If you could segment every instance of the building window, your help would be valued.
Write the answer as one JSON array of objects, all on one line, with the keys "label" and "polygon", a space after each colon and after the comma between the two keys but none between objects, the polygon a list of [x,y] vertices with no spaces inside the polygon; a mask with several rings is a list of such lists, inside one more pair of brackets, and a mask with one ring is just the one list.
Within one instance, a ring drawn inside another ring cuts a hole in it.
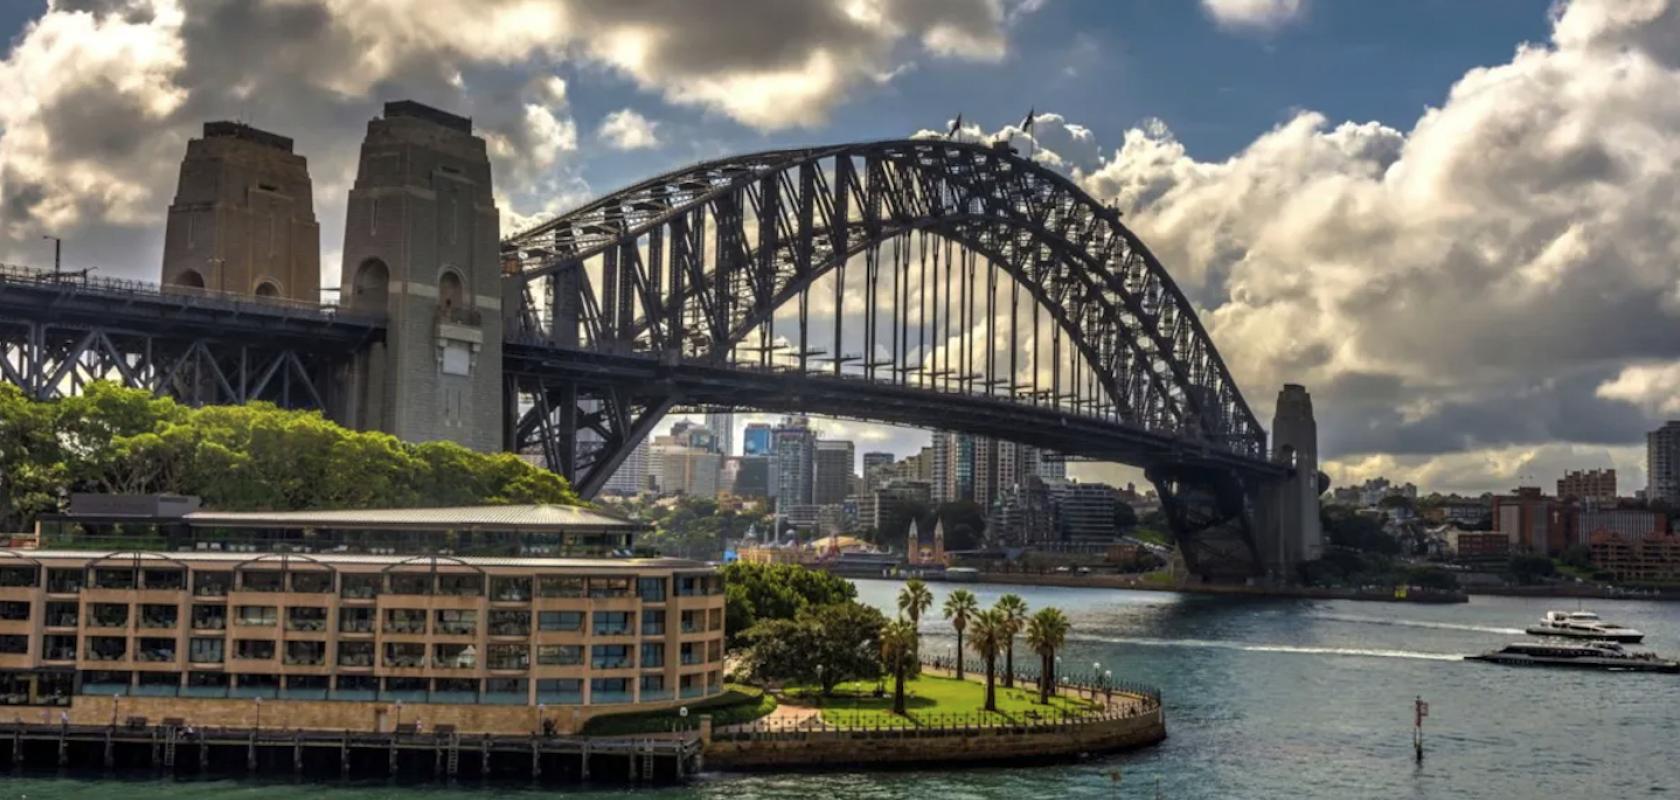
[{"label": "building window", "polygon": [[222,663],[225,658],[225,641],[220,638],[195,638],[190,639],[189,650],[189,660],[194,663]]},{"label": "building window", "polygon": [[432,583],[430,574],[404,574],[398,573],[389,575],[390,593],[401,595],[428,595],[432,593]]},{"label": "building window", "polygon": [[627,645],[594,645],[591,652],[591,666],[596,669],[611,669],[631,667],[631,647]]},{"label": "building window", "polygon": [[583,647],[579,645],[540,645],[537,649],[537,660],[539,665],[548,666],[574,666],[582,663]]},{"label": "building window", "polygon": [[198,572],[194,571],[193,576],[193,592],[195,596],[208,597],[219,597],[226,596],[230,589],[232,582],[232,572]]},{"label": "building window", "polygon": [[273,606],[237,606],[236,624],[251,626],[276,626],[278,621],[277,608]]},{"label": "building window", "polygon": [[598,636],[613,635],[626,635],[631,633],[633,624],[633,613],[625,612],[598,611],[593,614],[593,634]]},{"label": "building window", "polygon": [[643,610],[642,615],[642,624],[641,628],[643,636],[661,636],[665,634],[666,612],[662,610]]},{"label": "building window", "polygon": [[235,657],[240,659],[269,660],[275,658],[276,644],[271,640],[259,640],[241,639],[236,641],[235,648]]},{"label": "building window", "polygon": [[584,597],[585,579],[581,577],[555,576],[545,576],[539,576],[538,585],[541,596],[547,598],[575,598]]},{"label": "building window", "polygon": [[372,667],[374,659],[374,643],[365,641],[359,642],[338,642],[337,647],[337,664],[342,667]]},{"label": "building window", "polygon": [[249,570],[240,572],[240,587],[242,591],[270,593],[274,593],[283,591],[282,573],[275,571]]},{"label": "building window", "polygon": [[665,645],[661,643],[643,643],[641,647],[641,668],[655,668],[664,666]]},{"label": "building window", "polygon": [[475,635],[477,626],[477,612],[473,610],[455,610],[445,609],[436,611],[435,632],[439,634],[452,635]]},{"label": "building window", "polygon": [[341,597],[348,599],[370,599],[376,597],[379,593],[381,582],[381,576],[372,574],[346,574],[342,576],[340,592]]},{"label": "building window", "polygon": [[490,670],[526,670],[529,666],[529,657],[528,646],[521,644],[491,644],[487,646],[486,665]]},{"label": "building window", "polygon": [[127,639],[122,637],[111,637],[93,636],[86,639],[86,658],[91,661],[113,661],[125,659],[127,651]]},{"label": "building window", "polygon": [[326,630],[327,609],[323,607],[288,607],[287,630],[311,632],[317,632]]},{"label": "building window", "polygon": [[489,633],[493,636],[528,636],[530,632],[530,612],[524,611],[498,610],[490,610],[489,615]]},{"label": "building window", "polygon": [[95,568],[93,572],[92,588],[107,589],[118,589],[131,590],[137,588],[136,570],[129,568],[124,569],[108,568]]},{"label": "building window", "polygon": [[43,646],[42,659],[48,661],[75,661],[76,637],[72,635],[60,635],[47,635],[43,637]]},{"label": "building window", "polygon": [[530,577],[510,577],[499,576],[491,578],[491,600],[499,602],[528,602],[532,595],[532,581]]},{"label": "building window", "polygon": [[77,627],[80,607],[74,602],[47,602],[46,607],[46,613],[44,623],[47,627]]},{"label": "building window", "polygon": [[680,658],[679,663],[684,666],[696,665],[702,663],[701,657],[704,653],[698,643],[690,643],[686,642],[680,644],[679,651]]},{"label": "building window", "polygon": [[340,633],[372,633],[374,625],[374,608],[341,607],[338,611],[338,628]]},{"label": "building window", "polygon": [[135,660],[145,662],[175,662],[177,643],[174,638],[157,638],[149,637],[139,639],[137,644]]},{"label": "building window", "polygon": [[0,635],[0,653],[14,654],[28,653],[29,639],[28,635],[14,634]]},{"label": "building window", "polygon": [[471,644],[436,644],[433,649],[433,664],[440,669],[474,669],[477,665],[477,648]]},{"label": "building window", "polygon": [[423,609],[387,609],[385,613],[384,631],[387,633],[422,634],[426,632],[426,622],[427,612]]},{"label": "building window", "polygon": [[302,571],[290,573],[291,591],[298,593],[330,593],[333,589],[333,573],[325,571]]},{"label": "building window", "polygon": [[0,569],[0,587],[17,588],[31,588],[37,586],[38,576],[36,567],[5,567]]},{"label": "building window", "polygon": [[104,627],[109,628],[126,627],[128,618],[129,606],[125,604],[103,603],[90,604],[89,627]]},{"label": "building window", "polygon": [[185,588],[185,575],[182,569],[146,569],[142,571],[143,586],[149,590],[178,591]]},{"label": "building window", "polygon": [[632,679],[626,678],[593,678],[590,684],[590,704],[616,704],[632,702],[630,688]]},{"label": "building window", "polygon": [[47,589],[48,593],[68,594],[79,593],[84,585],[85,576],[82,569],[64,569],[50,568],[48,572]]},{"label": "building window", "polygon": [[640,679],[640,691],[645,700],[650,693],[659,693],[664,691],[665,685],[664,676],[660,674],[653,675],[643,675]]},{"label": "building window", "polygon": [[438,576],[438,594],[452,596],[484,596],[484,576],[478,574],[464,575],[444,574]]},{"label": "building window", "polygon": [[223,630],[226,626],[226,607],[219,605],[194,604],[192,611],[192,627],[197,630]]},{"label": "building window", "polygon": [[520,678],[487,678],[485,682],[485,701],[489,703],[518,704],[525,704],[528,694],[528,683],[526,679]]},{"label": "building window", "polygon": [[418,643],[386,643],[384,650],[384,664],[389,667],[412,668],[417,668],[425,666],[425,645]]},{"label": "building window", "polygon": [[0,603],[0,620],[16,621],[29,619],[30,615],[31,604],[26,601],[6,601]]},{"label": "building window", "polygon": [[666,600],[666,579],[662,577],[647,578],[649,577],[638,578],[637,587],[638,594],[643,602],[662,602]]},{"label": "building window", "polygon": [[593,577],[588,579],[588,595],[592,598],[630,597],[632,579],[627,577]]},{"label": "building window", "polygon": [[700,610],[689,610],[681,612],[680,619],[681,631],[683,634],[705,632],[705,612]]},{"label": "building window", "polygon": [[574,632],[581,631],[584,613],[580,611],[541,611],[538,616],[540,631],[563,632]]},{"label": "building window", "polygon": [[724,621],[723,609],[714,608],[707,611],[708,627],[708,631],[718,631],[722,630]]},{"label": "building window", "polygon": [[582,678],[562,678],[560,679],[541,679],[537,681],[538,701],[547,703],[566,704],[582,704]]},{"label": "building window", "polygon": [[722,653],[721,642],[715,640],[707,643],[707,663],[713,663],[721,661],[722,657]]},{"label": "building window", "polygon": [[285,663],[289,665],[314,666],[323,665],[325,661],[326,643],[321,641],[290,641],[286,643],[285,656]]},{"label": "building window", "polygon": [[140,608],[139,627],[144,628],[163,629],[174,628],[178,625],[179,610],[178,606],[159,604],[142,604]]}]

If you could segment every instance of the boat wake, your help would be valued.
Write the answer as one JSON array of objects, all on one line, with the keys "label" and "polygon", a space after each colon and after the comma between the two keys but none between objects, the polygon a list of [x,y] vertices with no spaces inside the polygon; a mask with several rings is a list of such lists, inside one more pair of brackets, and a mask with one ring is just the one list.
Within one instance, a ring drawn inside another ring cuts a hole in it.
[{"label": "boat wake", "polygon": [[1072,635],[1070,639],[1109,643],[1167,647],[1186,647],[1220,649],[1251,652],[1382,658],[1394,658],[1439,661],[1462,661],[1465,654],[1436,653],[1402,650],[1367,648],[1354,648],[1256,643],[1221,640],[1177,639],[1162,639],[1142,637],[1113,637]]},{"label": "boat wake", "polygon": [[1354,615],[1320,614],[1315,613],[1307,615],[1314,619],[1342,622],[1462,631],[1511,635],[1520,635],[1524,633],[1524,629],[1417,620],[1397,619]]}]

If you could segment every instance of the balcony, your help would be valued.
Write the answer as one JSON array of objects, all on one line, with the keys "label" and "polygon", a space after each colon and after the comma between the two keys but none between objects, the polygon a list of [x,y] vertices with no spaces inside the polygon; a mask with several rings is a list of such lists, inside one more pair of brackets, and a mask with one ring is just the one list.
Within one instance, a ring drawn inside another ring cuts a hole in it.
[{"label": "balcony", "polygon": [[284,664],[291,666],[323,666],[325,662],[325,642],[288,642],[285,651]]}]

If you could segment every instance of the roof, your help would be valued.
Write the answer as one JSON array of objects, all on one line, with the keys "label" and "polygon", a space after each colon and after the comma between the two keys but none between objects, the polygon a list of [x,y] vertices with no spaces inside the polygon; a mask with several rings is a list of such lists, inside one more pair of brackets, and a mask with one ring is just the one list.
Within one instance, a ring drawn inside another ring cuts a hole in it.
[{"label": "roof", "polygon": [[[384,555],[337,553],[265,553],[214,551],[108,551],[79,549],[7,550],[8,555],[27,560],[71,559],[91,561],[192,562],[221,562],[232,566],[253,562],[257,565],[279,566],[283,555],[293,569],[312,562],[332,566],[388,566],[402,564],[429,566],[434,555]],[[589,569],[609,574],[634,569],[661,568],[703,570],[713,569],[707,563],[690,559],[672,558],[586,558],[435,556],[439,567],[446,568],[450,566]],[[0,556],[0,567],[13,564],[9,557]]]},{"label": "roof", "polygon": [[581,507],[544,504],[473,506],[427,508],[238,512],[200,510],[185,514],[181,519],[193,526],[292,528],[334,528],[477,529],[552,532],[582,529],[603,529],[618,532],[629,532],[644,529],[647,525]]}]

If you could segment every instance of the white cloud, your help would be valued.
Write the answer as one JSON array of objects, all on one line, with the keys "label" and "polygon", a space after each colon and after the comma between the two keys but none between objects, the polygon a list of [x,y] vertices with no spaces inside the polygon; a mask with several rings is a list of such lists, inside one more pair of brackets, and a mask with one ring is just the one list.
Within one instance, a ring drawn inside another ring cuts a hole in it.
[{"label": "white cloud", "polygon": [[597,133],[598,137],[614,149],[623,150],[645,149],[659,146],[660,142],[656,130],[658,123],[648,119],[632,109],[624,108],[610,113],[603,118]]},{"label": "white cloud", "polygon": [[1595,391],[1596,397],[1630,403],[1646,410],[1653,415],[1669,415],[1680,414],[1680,362],[1631,365],[1623,368],[1615,378],[1600,384]]},{"label": "white cloud", "polygon": [[1219,25],[1226,28],[1267,31],[1278,29],[1300,18],[1305,10],[1305,0],[1201,0],[1203,10]]}]

